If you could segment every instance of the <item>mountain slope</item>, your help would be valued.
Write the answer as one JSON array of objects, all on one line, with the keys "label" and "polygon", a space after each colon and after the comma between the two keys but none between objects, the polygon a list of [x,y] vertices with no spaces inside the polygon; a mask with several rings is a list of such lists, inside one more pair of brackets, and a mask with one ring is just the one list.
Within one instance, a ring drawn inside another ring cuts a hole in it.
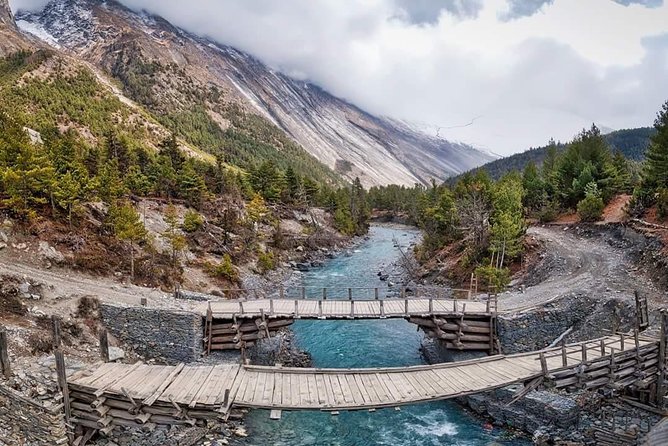
[{"label": "mountain slope", "polygon": [[245,137],[259,134],[280,150],[295,152],[300,145],[319,160],[350,179],[359,176],[366,186],[378,184],[427,182],[432,178],[443,179],[489,161],[492,157],[467,146],[428,136],[396,121],[375,117],[309,83],[300,82],[272,70],[249,55],[191,34],[174,27],[160,18],[132,11],[113,1],[101,2],[90,0],[53,0],[41,13],[19,14],[18,23],[22,29],[103,69],[121,82],[125,93],[146,107],[166,126],[187,140],[213,153],[221,152],[234,161],[250,162]]},{"label": "mountain slope", "polygon": [[[650,138],[655,132],[654,128],[648,127],[618,130],[609,133],[604,136],[612,151],[620,151],[628,160],[639,161],[644,160],[644,153],[649,144]],[[537,165],[541,165],[547,155],[549,146],[542,146],[544,147],[532,148],[526,151],[492,161],[473,170],[485,170],[492,178],[497,180],[507,173],[513,171],[523,171],[527,164],[533,162]],[[566,146],[562,144],[557,144],[557,151],[563,150]],[[451,178],[448,182],[453,183],[457,178]]]}]

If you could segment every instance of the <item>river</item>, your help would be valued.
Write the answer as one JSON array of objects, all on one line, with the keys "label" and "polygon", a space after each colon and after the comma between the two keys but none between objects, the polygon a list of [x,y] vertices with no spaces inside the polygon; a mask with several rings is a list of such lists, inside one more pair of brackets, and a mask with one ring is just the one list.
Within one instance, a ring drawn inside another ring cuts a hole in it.
[{"label": "river", "polygon": [[[337,416],[322,412],[284,412],[278,421],[270,420],[268,411],[253,409],[246,418],[248,436],[242,444],[257,446],[379,446],[494,445],[529,445],[525,440],[511,438],[506,431],[491,428],[484,422],[470,415],[454,402],[433,402],[371,412],[364,411],[342,412]],[[312,355],[314,366],[338,368],[404,366],[425,364],[419,350],[422,334],[416,331],[416,326],[402,320],[340,321],[304,321],[295,321],[292,327],[299,347]],[[377,273],[384,266],[396,260],[400,255],[392,240],[396,237],[404,248],[418,237],[418,232],[412,228],[371,226],[369,239],[357,247],[351,256],[342,255],[327,262],[324,266],[303,274],[304,286],[329,287],[386,287],[388,283],[379,281]]]}]

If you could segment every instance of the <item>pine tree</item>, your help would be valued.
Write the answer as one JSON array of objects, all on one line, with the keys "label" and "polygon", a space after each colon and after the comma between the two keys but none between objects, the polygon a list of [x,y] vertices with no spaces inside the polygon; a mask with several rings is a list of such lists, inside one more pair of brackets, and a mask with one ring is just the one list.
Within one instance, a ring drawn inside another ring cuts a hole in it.
[{"label": "pine tree", "polygon": [[180,231],[180,225],[178,211],[174,205],[170,204],[165,211],[164,215],[167,228],[162,234],[169,243],[171,249],[172,265],[177,268],[178,254],[186,248],[187,244],[185,236]]},{"label": "pine tree", "polygon": [[176,136],[173,132],[169,137],[164,140],[159,146],[160,154],[166,156],[170,159],[172,167],[174,168],[176,172],[180,171],[182,165],[185,161],[185,158],[181,152],[176,137]]},{"label": "pine tree", "polygon": [[55,199],[58,205],[67,210],[68,222],[71,229],[72,224],[72,214],[81,201],[84,192],[83,187],[78,178],[74,175],[72,171],[69,171],[61,176],[56,184],[54,194]]},{"label": "pine tree", "polygon": [[115,234],[119,239],[129,243],[130,253],[131,280],[134,280],[135,271],[134,250],[134,245],[146,239],[148,232],[141,221],[140,216],[129,202],[116,202],[110,209],[109,216]]},{"label": "pine tree", "polygon": [[663,104],[662,110],[658,114],[654,124],[656,132],[652,137],[649,147],[646,154],[646,162],[643,174],[643,184],[646,189],[655,190],[662,188],[668,188],[668,101]]}]

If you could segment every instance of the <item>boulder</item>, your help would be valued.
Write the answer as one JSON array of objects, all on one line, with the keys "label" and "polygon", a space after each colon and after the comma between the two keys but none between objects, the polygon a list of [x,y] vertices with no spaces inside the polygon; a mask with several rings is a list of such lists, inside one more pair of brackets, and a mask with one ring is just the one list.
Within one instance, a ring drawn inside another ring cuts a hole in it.
[{"label": "boulder", "polygon": [[48,242],[44,241],[40,241],[39,244],[38,253],[41,259],[47,262],[58,264],[64,263],[65,259],[64,255],[55,249],[54,247],[50,246]]}]

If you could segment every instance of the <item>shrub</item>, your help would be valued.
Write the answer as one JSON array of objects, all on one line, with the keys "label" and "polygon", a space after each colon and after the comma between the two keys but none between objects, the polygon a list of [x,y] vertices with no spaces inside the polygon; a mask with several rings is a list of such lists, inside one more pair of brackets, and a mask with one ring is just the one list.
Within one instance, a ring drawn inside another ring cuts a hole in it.
[{"label": "shrub", "polygon": [[480,266],[475,269],[475,274],[478,278],[482,279],[482,283],[499,292],[506,288],[510,282],[510,270],[507,268],[498,269],[492,266]]},{"label": "shrub", "polygon": [[273,252],[264,252],[260,253],[258,259],[257,263],[260,270],[263,274],[267,272],[276,268],[276,261]]},{"label": "shrub", "polygon": [[580,217],[583,222],[592,222],[600,220],[604,209],[605,205],[601,197],[589,196],[579,202],[577,206],[577,211]]},{"label": "shrub", "polygon": [[193,210],[189,210],[185,213],[184,220],[182,226],[183,231],[190,233],[196,232],[198,230],[203,226],[204,220],[202,216],[197,212]]},{"label": "shrub", "polygon": [[234,266],[231,258],[228,253],[224,257],[222,262],[215,264],[208,262],[205,266],[207,273],[213,277],[224,279],[234,283],[239,283],[239,276],[238,272]]},{"label": "shrub", "polygon": [[537,212],[536,216],[541,223],[548,223],[556,220],[559,215],[559,209],[558,205],[554,202],[548,202],[541,207]]},{"label": "shrub", "polygon": [[657,197],[657,215],[659,219],[664,220],[668,218],[668,188],[663,188],[658,190]]},{"label": "shrub", "polygon": [[605,205],[597,185],[595,182],[589,182],[585,188],[585,198],[577,204],[577,210],[581,220],[584,222],[592,222],[600,220],[601,216],[602,216]]}]

